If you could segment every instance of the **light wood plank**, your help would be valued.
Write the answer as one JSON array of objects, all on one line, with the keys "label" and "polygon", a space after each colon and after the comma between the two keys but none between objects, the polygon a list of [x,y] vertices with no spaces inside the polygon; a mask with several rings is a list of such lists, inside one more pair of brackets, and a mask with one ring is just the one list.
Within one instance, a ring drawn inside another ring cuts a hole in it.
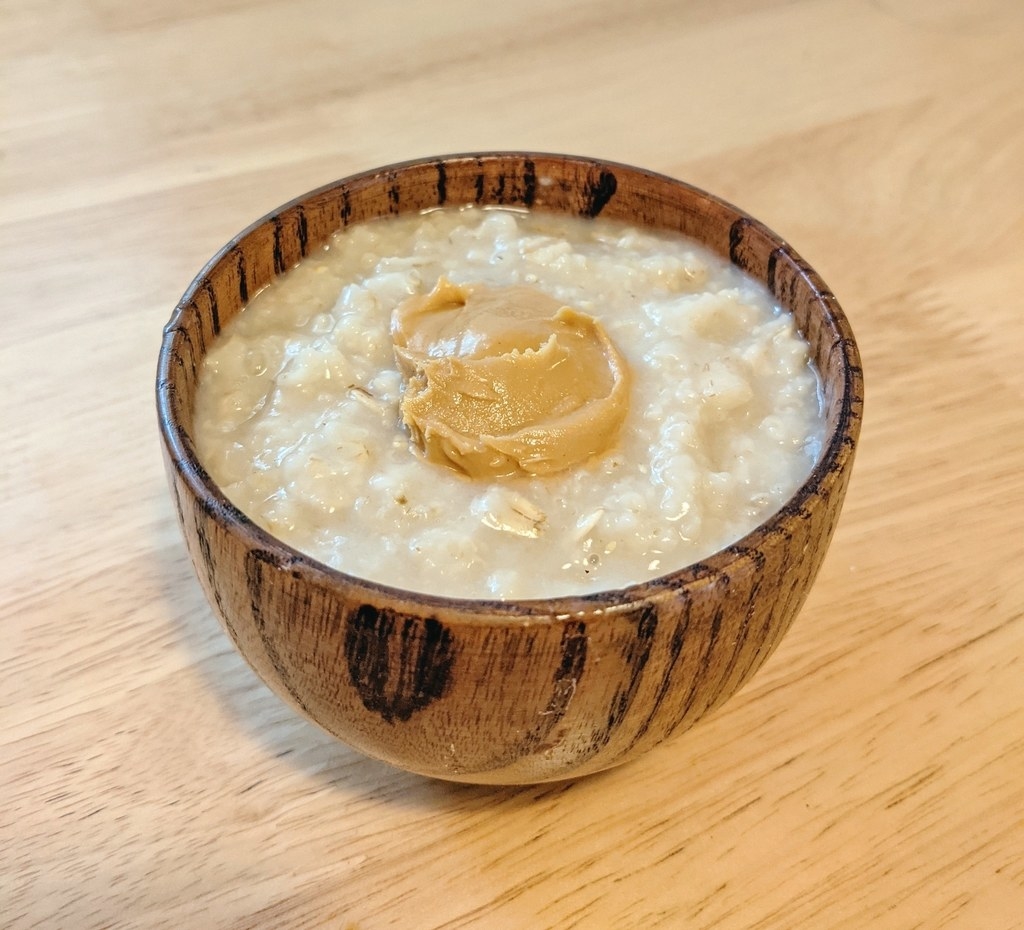
[{"label": "light wood plank", "polygon": [[[1016,928],[1024,915],[1024,328],[1019,309],[1024,277],[1024,7],[1010,0],[644,2],[341,4],[320,0],[61,4],[32,0],[0,7],[0,414],[4,451],[0,459],[0,925],[7,927],[573,928]],[[430,153],[504,147],[597,154],[681,176],[740,204],[788,238],[827,279],[850,316],[864,355],[868,404],[857,468],[832,550],[803,613],[764,670],[716,716],[633,765],[573,784],[483,790],[430,782],[363,758],[299,719],[256,680],[216,625],[187,564],[160,465],[152,397],[158,335],[180,293],[212,252],[243,226],[290,197],[358,169]]]}]

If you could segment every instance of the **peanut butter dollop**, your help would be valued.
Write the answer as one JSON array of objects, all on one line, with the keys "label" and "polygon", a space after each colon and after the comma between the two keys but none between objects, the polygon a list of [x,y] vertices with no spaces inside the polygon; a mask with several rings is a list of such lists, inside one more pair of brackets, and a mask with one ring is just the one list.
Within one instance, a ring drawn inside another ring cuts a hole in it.
[{"label": "peanut butter dollop", "polygon": [[452,466],[474,477],[505,477],[518,474],[547,475],[579,463],[612,447],[627,411],[628,373],[626,363],[597,321],[528,286],[455,285],[442,277],[432,292],[406,300],[393,313],[391,327],[396,356],[407,383],[400,410],[415,444],[430,460]]}]

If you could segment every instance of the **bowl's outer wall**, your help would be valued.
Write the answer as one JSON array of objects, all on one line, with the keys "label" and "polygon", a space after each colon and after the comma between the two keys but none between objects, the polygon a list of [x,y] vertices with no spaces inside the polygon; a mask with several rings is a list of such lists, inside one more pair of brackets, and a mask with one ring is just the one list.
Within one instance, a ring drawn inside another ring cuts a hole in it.
[{"label": "bowl's outer wall", "polygon": [[[367,754],[417,772],[461,781],[519,783],[577,776],[615,765],[690,725],[734,693],[769,656],[800,609],[825,554],[848,484],[862,411],[862,379],[856,345],[844,315],[828,289],[782,240],[735,208],[684,184],[629,167],[563,156],[497,153],[411,163],[361,175],[314,192],[248,229],[210,262],[186,293],[166,329],[157,387],[167,470],[186,544],[209,602],[243,655],[273,689],[325,729]],[[594,597],[507,603],[461,602],[400,592],[345,576],[293,551],[254,526],[220,494],[198,462],[190,436],[198,367],[213,338],[256,292],[343,226],[390,214],[465,203],[498,204],[612,217],[679,231],[703,242],[766,283],[796,318],[821,373],[830,440],[810,479],[778,515],[724,552],[658,581]]]}]

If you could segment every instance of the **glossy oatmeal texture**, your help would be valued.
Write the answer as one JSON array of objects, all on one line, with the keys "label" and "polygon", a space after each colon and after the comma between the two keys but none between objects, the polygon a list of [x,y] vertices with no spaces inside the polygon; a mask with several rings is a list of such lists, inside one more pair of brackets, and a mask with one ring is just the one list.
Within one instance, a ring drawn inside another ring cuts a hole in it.
[{"label": "glossy oatmeal texture", "polygon": [[[442,209],[353,226],[261,292],[221,334],[204,362],[196,408],[195,439],[205,467],[232,502],[280,540],[350,574],[412,590],[463,597],[528,598],[615,589],[681,568],[738,539],[774,512],[807,477],[820,451],[823,429],[818,383],[804,342],[764,288],[693,242],[612,222],[502,209]],[[472,477],[420,455],[402,419],[401,405],[407,382],[395,353],[391,317],[405,301],[429,294],[443,277],[456,286],[490,289],[528,288],[597,322],[628,369],[628,403],[611,447],[552,474]]]}]

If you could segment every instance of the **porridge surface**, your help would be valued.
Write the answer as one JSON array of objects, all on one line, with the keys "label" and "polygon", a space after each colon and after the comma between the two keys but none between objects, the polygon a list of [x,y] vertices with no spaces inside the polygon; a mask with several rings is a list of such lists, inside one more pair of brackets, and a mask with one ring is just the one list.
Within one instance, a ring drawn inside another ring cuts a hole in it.
[{"label": "porridge surface", "polygon": [[[510,210],[467,208],[398,217],[351,227],[257,295],[222,333],[204,361],[196,407],[195,440],[206,469],[231,501],[274,536],[336,568],[373,581],[448,596],[526,598],[599,591],[647,580],[699,560],[742,536],[777,510],[805,479],[819,454],[823,432],[819,386],[805,343],[764,287],[693,242],[612,222]],[[599,321],[631,369],[629,407],[617,443],[608,451],[557,474],[480,480],[425,459],[414,451],[398,410],[404,388],[389,329],[393,310],[412,296],[429,293],[443,275],[456,284],[528,285]]]}]

